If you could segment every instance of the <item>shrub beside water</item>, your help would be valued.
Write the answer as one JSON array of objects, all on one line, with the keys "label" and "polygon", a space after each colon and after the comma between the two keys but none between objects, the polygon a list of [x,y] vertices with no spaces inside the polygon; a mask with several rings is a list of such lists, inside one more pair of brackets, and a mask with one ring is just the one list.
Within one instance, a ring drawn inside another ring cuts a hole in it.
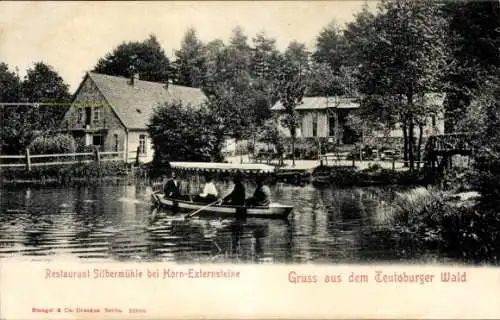
[{"label": "shrub beside water", "polygon": [[75,139],[71,136],[67,134],[45,134],[37,137],[30,143],[29,147],[31,154],[53,154],[68,153],[75,152],[76,148],[76,144]]},{"label": "shrub beside water", "polygon": [[371,247],[384,246],[389,246],[408,254],[412,255],[429,251],[438,251],[452,258],[475,262],[487,262],[498,263],[500,258],[500,216],[497,210],[483,208],[480,203],[472,206],[463,204],[459,202],[447,200],[444,193],[433,188],[426,188],[420,187],[398,195],[386,214],[385,224],[370,230],[369,241],[365,244]]},{"label": "shrub beside water", "polygon": [[474,180],[477,175],[476,170],[468,168],[460,167],[455,167],[446,170],[443,175],[439,181],[440,189],[447,190],[453,192],[466,192],[475,189],[471,182]]}]

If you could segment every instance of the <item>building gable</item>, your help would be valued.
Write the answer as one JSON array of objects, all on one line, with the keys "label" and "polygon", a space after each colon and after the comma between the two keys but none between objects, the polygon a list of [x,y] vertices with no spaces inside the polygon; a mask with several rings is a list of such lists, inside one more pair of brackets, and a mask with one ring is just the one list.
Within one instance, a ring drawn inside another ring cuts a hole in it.
[{"label": "building gable", "polygon": [[[106,98],[99,89],[91,77],[87,75],[82,82],[76,92],[70,107],[64,116],[61,127],[68,130],[88,129],[119,128],[123,129],[124,127],[123,123],[108,102]],[[98,107],[99,111],[95,111]]]},{"label": "building gable", "polygon": [[207,98],[200,89],[160,83],[144,81],[137,79],[132,80],[124,77],[118,77],[94,73],[89,73],[89,77],[93,80],[102,95],[117,115],[127,129],[136,130],[146,130],[148,124],[155,108],[165,103],[179,102],[186,106],[198,107],[206,102]]}]

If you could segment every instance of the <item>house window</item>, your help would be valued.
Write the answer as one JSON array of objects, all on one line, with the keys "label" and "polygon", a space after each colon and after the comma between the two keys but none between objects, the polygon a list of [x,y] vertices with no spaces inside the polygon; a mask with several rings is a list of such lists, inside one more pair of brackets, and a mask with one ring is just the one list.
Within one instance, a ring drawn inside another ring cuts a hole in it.
[{"label": "house window", "polygon": [[436,116],[434,115],[433,114],[431,118],[432,124],[433,129],[435,126],[436,128]]},{"label": "house window", "polygon": [[78,108],[78,123],[82,123],[84,120],[85,115],[85,111],[84,108]]},{"label": "house window", "polygon": [[140,135],[139,138],[139,153],[142,154],[146,154],[146,135]]},{"label": "house window", "polygon": [[119,139],[118,134],[114,134],[113,138],[114,136],[113,142],[114,140],[114,149],[113,147],[114,152],[118,152],[119,144]]},{"label": "house window", "polygon": [[315,114],[313,116],[312,131],[313,137],[317,137],[318,135],[318,116],[319,115]]},{"label": "house window", "polygon": [[93,137],[92,143],[94,146],[98,146],[102,147],[104,144],[104,139],[103,135],[98,134],[94,134]]},{"label": "house window", "polygon": [[101,108],[99,107],[94,107],[93,110],[93,121],[96,122],[100,120],[101,116]]}]

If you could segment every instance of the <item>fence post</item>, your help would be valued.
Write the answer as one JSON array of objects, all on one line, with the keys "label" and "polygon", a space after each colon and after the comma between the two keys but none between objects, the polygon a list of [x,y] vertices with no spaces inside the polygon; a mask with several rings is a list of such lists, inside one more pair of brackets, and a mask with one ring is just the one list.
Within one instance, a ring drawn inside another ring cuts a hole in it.
[{"label": "fence post", "polygon": [[136,158],[136,165],[139,165],[139,158],[140,150],[140,146],[137,147]]},{"label": "fence post", "polygon": [[26,148],[26,154],[25,152],[26,160],[26,169],[29,173],[31,170],[31,164],[30,153],[29,148]]},{"label": "fence post", "polygon": [[395,158],[393,158],[392,161],[392,170],[395,171]]},{"label": "fence post", "polygon": [[95,160],[97,163],[99,167],[100,165],[101,160],[100,157],[100,153],[98,147],[96,147],[95,150]]}]

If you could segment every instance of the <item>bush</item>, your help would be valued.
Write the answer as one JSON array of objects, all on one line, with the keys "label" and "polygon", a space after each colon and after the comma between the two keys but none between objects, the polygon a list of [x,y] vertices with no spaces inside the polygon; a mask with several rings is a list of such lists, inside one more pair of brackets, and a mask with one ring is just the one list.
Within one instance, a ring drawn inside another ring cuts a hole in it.
[{"label": "bush", "polygon": [[394,225],[406,225],[411,228],[415,227],[418,228],[427,225],[433,226],[438,224],[439,216],[443,214],[446,207],[443,195],[439,192],[432,189],[428,189],[423,187],[419,187],[404,193],[397,193],[388,222]]},{"label": "bush", "polygon": [[477,159],[475,165],[475,171],[471,178],[471,183],[474,189],[482,195],[482,206],[486,208],[495,209],[500,209],[500,153],[491,153],[491,154],[482,156]]},{"label": "bush", "polygon": [[195,108],[190,106],[185,106],[178,102],[171,104],[167,103],[155,109],[148,127],[148,131],[151,137],[155,150],[154,156],[160,160],[171,161],[220,161],[224,137],[220,128],[221,124],[216,114],[204,107]]},{"label": "bush", "polygon": [[451,256],[477,262],[494,262],[498,263],[500,260],[500,216],[496,210],[486,209],[481,210],[477,205],[476,207],[457,207],[445,214],[442,219],[441,230],[441,235],[443,243],[443,248]]},{"label": "bush", "polygon": [[[480,210],[480,206],[465,206],[460,203],[447,201],[441,191],[420,187],[404,193],[398,193],[395,200],[385,218],[385,225],[378,229],[373,231],[372,240],[404,250],[411,250],[415,252],[421,252],[429,250],[438,250],[451,257],[474,262],[500,262],[500,217],[496,210]],[[381,237],[376,240],[377,235]]]},{"label": "bush", "polygon": [[76,144],[75,140],[72,136],[65,134],[57,134],[53,135],[49,134],[44,134],[37,137],[30,143],[29,147],[31,154],[49,154],[68,153],[75,152],[76,148]]},{"label": "bush", "polygon": [[440,180],[440,185],[442,189],[451,191],[452,192],[464,192],[473,190],[474,186],[470,183],[475,179],[476,174],[477,174],[475,170],[470,169],[461,167],[455,167],[451,169],[447,169],[443,175]]}]

